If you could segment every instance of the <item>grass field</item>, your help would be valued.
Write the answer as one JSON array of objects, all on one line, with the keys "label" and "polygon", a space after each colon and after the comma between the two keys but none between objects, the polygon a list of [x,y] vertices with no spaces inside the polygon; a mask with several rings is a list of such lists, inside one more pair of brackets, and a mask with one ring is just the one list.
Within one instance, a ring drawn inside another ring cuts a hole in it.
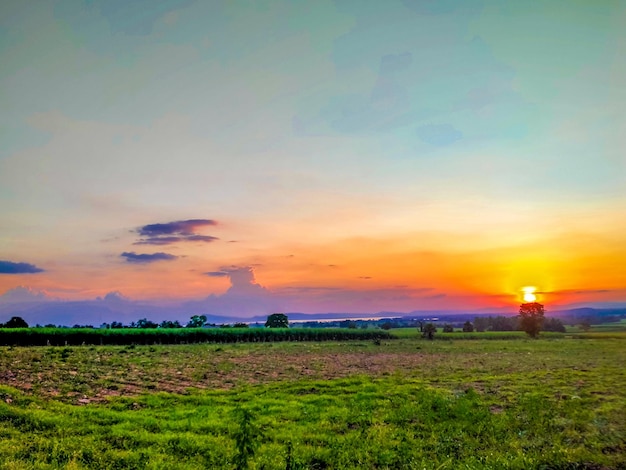
[{"label": "grass field", "polygon": [[247,459],[250,468],[263,469],[381,469],[505,468],[524,469],[626,469],[626,334],[617,332],[542,336],[538,341],[505,334],[467,341],[459,332],[444,340],[426,341],[407,331],[399,339],[376,344],[371,341],[205,345],[34,347],[0,347],[0,450],[0,469],[109,468],[187,469],[243,467],[241,447],[236,446],[244,437],[257,451]]}]

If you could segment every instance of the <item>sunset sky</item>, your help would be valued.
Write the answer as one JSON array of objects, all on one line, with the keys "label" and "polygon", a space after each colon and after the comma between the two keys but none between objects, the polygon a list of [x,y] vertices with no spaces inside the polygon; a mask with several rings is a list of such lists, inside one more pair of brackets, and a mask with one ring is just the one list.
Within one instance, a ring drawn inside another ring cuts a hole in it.
[{"label": "sunset sky", "polygon": [[559,0],[513,2],[468,0],[306,1],[73,0],[33,2],[2,0],[0,10],[0,294],[23,285],[66,300],[94,299],[113,291],[140,301],[245,298],[260,309],[309,312],[374,312],[383,310],[472,309],[520,305],[524,286],[536,286],[539,301],[548,307],[626,302],[626,2]]}]

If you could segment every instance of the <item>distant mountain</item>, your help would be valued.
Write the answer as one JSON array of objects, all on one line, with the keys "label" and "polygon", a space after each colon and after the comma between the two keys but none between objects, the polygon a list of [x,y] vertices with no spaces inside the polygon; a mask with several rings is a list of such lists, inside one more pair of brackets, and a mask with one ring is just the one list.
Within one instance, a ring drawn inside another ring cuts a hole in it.
[{"label": "distant mountain", "polygon": [[[50,324],[71,326],[75,324],[97,326],[115,321],[129,324],[143,318],[159,323],[164,320],[177,320],[184,325],[192,315],[206,315],[208,323],[225,324],[237,322],[264,323],[268,313],[257,314],[261,312],[282,311],[271,304],[266,292],[256,284],[243,283],[220,297],[210,296],[203,300],[167,304],[132,300],[119,292],[112,292],[92,300],[70,301],[54,298],[44,291],[22,286],[9,290],[0,296],[0,322],[6,322],[11,316],[20,316],[31,325]],[[384,311],[372,313],[319,312],[315,313],[287,312],[290,321],[297,322],[354,319],[374,319],[395,318],[420,320],[437,318],[438,322],[464,322],[478,316],[517,315],[517,308],[485,309],[468,311],[416,310],[408,313],[404,312]],[[607,308],[584,307],[554,310],[548,310],[547,315],[566,319],[599,318],[612,316],[626,317],[626,304],[606,304]]]}]

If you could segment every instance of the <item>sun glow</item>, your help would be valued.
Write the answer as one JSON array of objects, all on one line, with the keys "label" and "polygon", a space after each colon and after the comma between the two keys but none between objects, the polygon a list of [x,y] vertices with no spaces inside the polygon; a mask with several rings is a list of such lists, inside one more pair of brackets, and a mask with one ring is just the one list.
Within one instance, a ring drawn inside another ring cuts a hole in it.
[{"label": "sun glow", "polygon": [[531,286],[527,286],[522,288],[523,294],[523,300],[528,303],[535,302],[537,298],[535,294],[533,293],[536,291],[536,287]]}]

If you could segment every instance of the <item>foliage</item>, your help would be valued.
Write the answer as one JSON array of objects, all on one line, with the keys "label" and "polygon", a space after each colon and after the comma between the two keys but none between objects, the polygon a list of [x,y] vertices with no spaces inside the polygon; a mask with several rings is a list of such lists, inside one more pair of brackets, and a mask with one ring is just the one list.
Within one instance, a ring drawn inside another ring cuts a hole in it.
[{"label": "foliage", "polygon": [[265,327],[270,328],[289,328],[288,316],[283,313],[275,313],[270,315],[269,315],[265,324]]},{"label": "foliage", "polygon": [[159,325],[156,323],[145,318],[141,318],[143,319],[139,319],[136,323],[136,328],[144,329],[148,329],[157,328]]},{"label": "foliage", "polygon": [[234,322],[233,328],[249,328],[249,325],[247,323],[237,322],[235,324]]},{"label": "foliage", "polygon": [[0,323],[0,328],[28,328],[28,325],[26,321],[20,317],[16,316],[13,316],[10,320],[3,324]]},{"label": "foliage", "polygon": [[428,323],[424,325],[422,335],[430,340],[434,340],[434,335],[437,331],[435,326],[431,323]]},{"label": "foliage", "polygon": [[235,444],[237,452],[235,458],[235,468],[238,470],[246,470],[249,466],[248,462],[254,455],[260,444],[259,439],[263,437],[263,432],[261,428],[254,423],[251,411],[245,408],[239,408],[235,411],[237,418],[238,428],[234,434]]},{"label": "foliage", "polygon": [[0,329],[0,345],[38,346],[53,345],[138,345],[196,343],[252,343],[294,341],[331,341],[389,339],[394,338],[387,332],[379,330],[327,329],[294,328],[290,329],[236,328],[186,328],[182,329],[164,328],[143,329],[139,328],[106,329],[40,328],[20,328],[16,329]]},{"label": "foliage", "polygon": [[566,329],[561,320],[557,318],[551,317],[553,318],[546,318],[543,325],[543,330],[550,332],[558,332],[565,333]]},{"label": "foliage", "polygon": [[472,323],[470,321],[466,321],[463,326],[462,331],[465,333],[470,333],[474,331],[474,327]]},{"label": "foliage", "polygon": [[525,303],[520,306],[519,314],[520,326],[521,330],[527,333],[530,337],[535,338],[537,337],[543,325],[545,312],[544,310],[544,306],[535,301],[530,303]]},{"label": "foliage", "polygon": [[475,317],[473,324],[476,332],[495,331],[515,331],[519,329],[519,325],[518,318],[514,316],[490,316],[486,317]]},{"label": "foliage", "polygon": [[444,324],[442,331],[445,333],[452,333],[454,330],[453,326],[450,324]]},{"label": "foliage", "polygon": [[204,315],[193,315],[190,319],[186,326],[188,328],[199,328],[204,327],[207,321],[207,317]]}]

